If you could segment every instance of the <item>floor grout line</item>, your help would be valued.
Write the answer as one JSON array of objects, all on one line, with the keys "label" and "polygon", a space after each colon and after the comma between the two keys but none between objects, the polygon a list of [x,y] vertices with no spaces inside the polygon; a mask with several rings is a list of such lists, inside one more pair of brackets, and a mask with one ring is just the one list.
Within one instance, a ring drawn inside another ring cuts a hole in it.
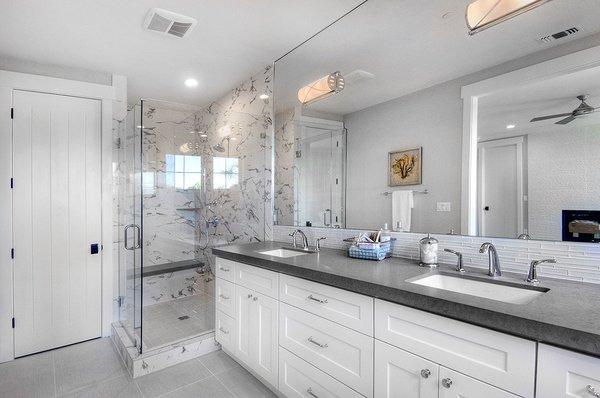
[{"label": "floor grout line", "polygon": [[159,395],[159,396],[155,397],[158,398],[166,396],[166,395],[184,388],[197,383],[200,382],[205,381],[212,377],[216,377],[212,374],[208,376],[194,381],[192,382],[176,388],[172,390]]},{"label": "floor grout line", "polygon": [[55,352],[53,350],[52,354],[52,358],[53,374],[54,393],[54,397],[57,397],[58,395],[57,391],[56,374],[55,356]]}]

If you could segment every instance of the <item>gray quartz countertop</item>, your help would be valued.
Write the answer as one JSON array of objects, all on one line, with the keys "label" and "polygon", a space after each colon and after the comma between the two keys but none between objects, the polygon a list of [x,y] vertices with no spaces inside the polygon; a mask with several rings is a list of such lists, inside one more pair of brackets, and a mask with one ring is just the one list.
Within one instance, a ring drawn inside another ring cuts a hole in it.
[{"label": "gray quartz countertop", "polygon": [[[430,273],[455,272],[452,267],[442,265],[437,269],[419,267],[415,261],[393,257],[382,261],[372,261],[349,258],[344,250],[323,249],[319,252],[288,258],[281,258],[262,254],[259,252],[290,246],[280,242],[262,242],[212,248],[215,256],[302,278],[455,319],[502,332],[600,357],[600,285],[552,279],[540,279],[540,287],[550,288],[548,292],[523,305],[512,304],[410,283],[405,280]],[[512,274],[495,279],[527,285],[522,276]],[[488,278],[486,270],[468,269],[467,275]]]}]

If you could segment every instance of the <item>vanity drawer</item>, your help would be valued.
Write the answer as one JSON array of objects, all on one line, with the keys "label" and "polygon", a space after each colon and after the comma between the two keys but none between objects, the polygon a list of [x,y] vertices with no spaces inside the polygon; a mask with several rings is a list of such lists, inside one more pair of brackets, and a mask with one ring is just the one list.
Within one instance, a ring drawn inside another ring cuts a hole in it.
[{"label": "vanity drawer", "polygon": [[252,266],[240,263],[235,263],[234,283],[256,291],[276,299],[278,298],[278,273]]},{"label": "vanity drawer", "polygon": [[536,343],[528,340],[497,332],[484,328],[380,300],[375,300],[375,337],[378,339],[485,382],[527,398],[533,397],[534,393]]},{"label": "vanity drawer", "polygon": [[225,259],[217,257],[216,260],[216,277],[227,280],[233,283],[234,279],[235,265],[236,263],[230,260]]},{"label": "vanity drawer", "polygon": [[373,338],[284,303],[280,303],[279,344],[301,358],[367,397],[373,397]]},{"label": "vanity drawer", "polygon": [[280,347],[279,350],[279,391],[289,398],[303,398],[307,397],[330,398],[360,398],[364,397],[355,391],[286,350]]},{"label": "vanity drawer", "polygon": [[594,397],[594,391],[600,395],[600,358],[593,357],[572,352],[543,344],[539,344],[538,357],[537,397],[552,398],[576,397],[589,398]]},{"label": "vanity drawer", "polygon": [[359,294],[294,277],[281,274],[280,279],[280,300],[289,304],[338,323],[371,336],[373,335],[373,299]]},{"label": "vanity drawer", "polygon": [[233,352],[235,348],[236,333],[235,324],[235,319],[219,310],[216,310],[215,325],[215,340],[222,345],[222,347],[232,352]]},{"label": "vanity drawer", "polygon": [[216,292],[215,296],[216,302],[216,308],[226,314],[232,317],[235,316],[235,312],[234,285],[233,283],[223,279],[217,277],[215,287]]}]

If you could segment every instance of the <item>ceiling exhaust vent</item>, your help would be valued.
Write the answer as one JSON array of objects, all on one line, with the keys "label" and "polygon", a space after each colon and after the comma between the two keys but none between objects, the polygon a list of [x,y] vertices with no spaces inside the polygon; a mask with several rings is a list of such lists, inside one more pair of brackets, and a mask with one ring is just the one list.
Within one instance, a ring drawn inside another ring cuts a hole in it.
[{"label": "ceiling exhaust vent", "polygon": [[569,29],[568,29],[552,34],[538,38],[537,41],[542,44],[546,44],[551,43],[557,40],[563,39],[574,35],[580,32],[581,32],[582,29],[577,27],[573,27]]},{"label": "ceiling exhaust vent", "polygon": [[159,8],[153,8],[148,12],[143,25],[145,29],[163,34],[171,35],[182,38],[190,32],[194,28],[197,23],[196,19]]}]

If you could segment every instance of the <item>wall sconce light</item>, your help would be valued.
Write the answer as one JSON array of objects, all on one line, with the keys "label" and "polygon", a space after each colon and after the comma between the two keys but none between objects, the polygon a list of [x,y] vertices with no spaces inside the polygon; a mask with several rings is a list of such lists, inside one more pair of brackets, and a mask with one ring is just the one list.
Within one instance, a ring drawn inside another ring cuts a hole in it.
[{"label": "wall sconce light", "polygon": [[469,34],[472,35],[539,6],[552,0],[475,0],[468,5],[466,11],[466,22],[469,30]]},{"label": "wall sconce light", "polygon": [[298,92],[298,100],[304,105],[308,105],[312,103],[323,99],[340,92],[344,89],[345,83],[344,79],[340,72],[338,71],[326,76],[301,88]]}]

